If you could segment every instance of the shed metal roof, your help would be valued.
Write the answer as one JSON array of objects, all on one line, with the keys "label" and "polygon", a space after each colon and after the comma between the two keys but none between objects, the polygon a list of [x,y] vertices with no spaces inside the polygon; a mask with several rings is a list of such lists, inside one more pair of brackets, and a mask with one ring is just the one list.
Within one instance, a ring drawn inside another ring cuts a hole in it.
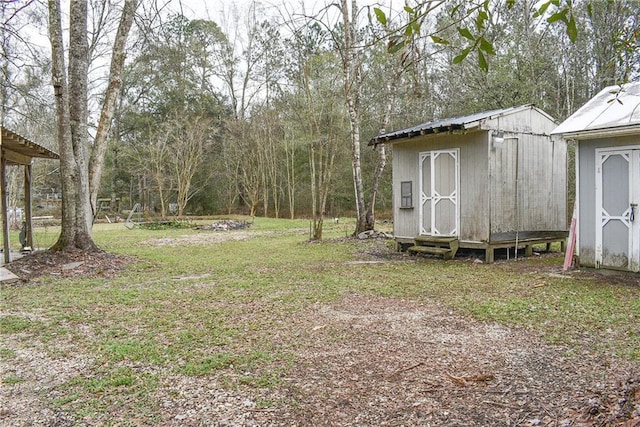
[{"label": "shed metal roof", "polygon": [[41,158],[58,159],[59,155],[52,151],[35,143],[20,135],[4,127],[0,127],[1,132],[0,139],[0,145],[3,150],[11,151],[30,158],[36,157]]},{"label": "shed metal roof", "polygon": [[552,131],[552,134],[562,134],[566,136],[574,136],[609,133],[618,133],[627,129],[636,128],[640,131],[640,82],[606,87]]},{"label": "shed metal roof", "polygon": [[391,142],[398,139],[409,138],[415,136],[457,131],[462,131],[479,127],[482,120],[493,118],[529,108],[534,108],[532,104],[529,104],[520,106],[493,110],[457,117],[438,120],[425,123],[411,127],[390,132],[380,134],[370,140],[369,145]]}]

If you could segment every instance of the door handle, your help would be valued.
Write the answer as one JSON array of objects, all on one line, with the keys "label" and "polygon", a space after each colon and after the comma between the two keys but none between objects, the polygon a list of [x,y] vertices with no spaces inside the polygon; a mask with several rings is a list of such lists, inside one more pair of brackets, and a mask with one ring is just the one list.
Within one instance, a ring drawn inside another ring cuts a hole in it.
[{"label": "door handle", "polygon": [[635,218],[635,211],[638,206],[638,204],[636,203],[631,203],[630,206],[630,218],[629,216],[630,222],[634,222]]}]

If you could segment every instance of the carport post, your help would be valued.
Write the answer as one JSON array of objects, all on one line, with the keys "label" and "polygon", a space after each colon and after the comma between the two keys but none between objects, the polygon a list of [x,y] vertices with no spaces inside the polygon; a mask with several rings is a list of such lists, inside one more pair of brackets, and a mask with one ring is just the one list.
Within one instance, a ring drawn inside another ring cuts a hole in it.
[{"label": "carport post", "polygon": [[4,261],[5,264],[10,263],[10,252],[9,231],[7,190],[6,169],[6,158],[5,160],[4,149],[0,161],[0,192],[2,216],[2,229],[3,239]]},{"label": "carport post", "polygon": [[32,165],[33,159],[27,164],[25,166],[24,180],[25,208],[25,221],[26,227],[25,246],[29,247],[32,251],[36,249],[33,246],[33,231],[32,208],[32,201],[31,188],[32,184],[31,180],[32,174]]}]

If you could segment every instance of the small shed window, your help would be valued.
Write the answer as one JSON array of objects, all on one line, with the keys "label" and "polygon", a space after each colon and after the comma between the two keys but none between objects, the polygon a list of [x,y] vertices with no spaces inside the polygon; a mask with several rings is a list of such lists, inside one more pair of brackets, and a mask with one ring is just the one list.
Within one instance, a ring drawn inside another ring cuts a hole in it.
[{"label": "small shed window", "polygon": [[412,194],[412,181],[402,181],[401,184],[401,208],[412,208],[413,206],[412,199],[413,201]]}]

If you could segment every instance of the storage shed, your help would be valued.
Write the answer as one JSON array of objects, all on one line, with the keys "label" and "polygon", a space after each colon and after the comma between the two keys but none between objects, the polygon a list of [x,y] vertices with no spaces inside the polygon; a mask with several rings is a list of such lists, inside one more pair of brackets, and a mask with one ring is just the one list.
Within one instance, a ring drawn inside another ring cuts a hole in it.
[{"label": "storage shed", "polygon": [[576,142],[576,213],[577,217],[576,238],[576,254],[580,265],[598,268],[616,269],[640,272],[640,136],[640,82],[619,86],[612,86],[605,88],[556,128],[552,133]]},{"label": "storage shed", "polygon": [[567,219],[566,196],[567,191],[566,144],[561,138],[552,139],[550,133],[556,126],[555,119],[531,104],[436,121],[378,135],[370,141],[370,145],[385,143],[393,146],[393,188],[394,234],[398,249],[442,255],[446,258],[455,256],[457,248],[484,249],[486,262],[493,262],[495,248],[525,248],[526,255],[531,255],[533,244],[546,243],[548,248],[553,241],[564,242],[567,235]]}]

